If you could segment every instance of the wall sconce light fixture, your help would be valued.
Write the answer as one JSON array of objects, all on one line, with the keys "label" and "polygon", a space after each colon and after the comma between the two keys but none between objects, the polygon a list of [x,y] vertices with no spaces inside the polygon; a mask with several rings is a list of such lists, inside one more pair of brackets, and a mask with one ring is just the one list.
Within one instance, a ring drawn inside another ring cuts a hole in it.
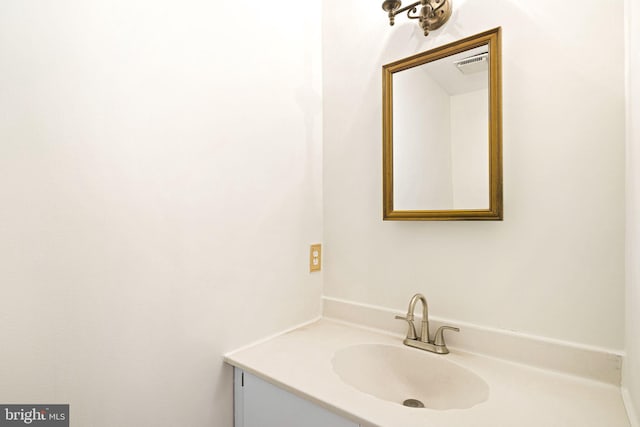
[{"label": "wall sconce light fixture", "polygon": [[[385,0],[382,4],[382,9],[388,13],[390,25],[394,25],[396,15],[406,12],[409,19],[418,19],[420,27],[423,29],[425,37],[433,30],[437,29],[447,22],[452,12],[451,0],[420,0],[401,8],[401,0]],[[420,13],[417,14],[419,5],[421,8]]]}]

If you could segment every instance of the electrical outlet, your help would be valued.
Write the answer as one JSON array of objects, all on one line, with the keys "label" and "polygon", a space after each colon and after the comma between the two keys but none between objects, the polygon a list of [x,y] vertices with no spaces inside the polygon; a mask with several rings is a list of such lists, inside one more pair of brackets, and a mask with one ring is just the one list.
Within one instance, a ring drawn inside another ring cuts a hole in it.
[{"label": "electrical outlet", "polygon": [[322,260],[321,251],[321,244],[312,244],[310,247],[310,272],[321,271],[321,258]]}]

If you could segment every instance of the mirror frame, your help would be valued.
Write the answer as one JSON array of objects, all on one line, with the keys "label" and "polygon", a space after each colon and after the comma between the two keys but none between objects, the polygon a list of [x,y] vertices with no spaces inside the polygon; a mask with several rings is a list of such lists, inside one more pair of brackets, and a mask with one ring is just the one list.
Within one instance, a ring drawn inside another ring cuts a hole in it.
[{"label": "mirror frame", "polygon": [[[387,64],[383,66],[383,220],[503,220],[502,165],[502,88],[501,65],[501,27],[494,29]],[[393,190],[393,73],[405,70],[447,57],[486,44],[489,51],[489,177],[490,205],[488,210],[395,210]]]}]

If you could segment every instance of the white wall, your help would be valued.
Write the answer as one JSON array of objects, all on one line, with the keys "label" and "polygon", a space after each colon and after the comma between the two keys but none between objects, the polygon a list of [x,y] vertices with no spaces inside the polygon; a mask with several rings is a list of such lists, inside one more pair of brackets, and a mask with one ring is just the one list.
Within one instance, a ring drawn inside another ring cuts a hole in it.
[{"label": "white wall", "polygon": [[427,206],[437,209],[447,209],[453,205],[452,171],[451,162],[450,95],[425,71],[425,66],[409,69],[393,75],[393,140],[393,149],[394,175],[394,209],[399,210],[420,210]]},{"label": "white wall", "polygon": [[221,361],[223,352],[319,315],[322,274],[308,274],[308,244],[321,240],[321,189],[320,2],[315,0],[288,12],[260,1],[250,0],[241,8],[220,1],[120,0],[102,2],[78,0],[0,1],[0,338],[0,401],[4,403],[71,403],[72,425],[85,427],[168,426],[232,426],[232,373]]},{"label": "white wall", "polygon": [[489,137],[489,101],[489,95],[488,88],[451,96],[451,136],[452,170],[454,209],[489,209],[490,205],[488,135]]},{"label": "white wall", "polygon": [[[623,349],[624,308],[624,95],[623,0],[610,1],[604,9],[599,2],[570,1],[470,0],[455,2],[453,17],[444,27],[424,39],[415,22],[401,16],[390,29],[385,14],[367,0],[352,1],[326,0],[323,4],[324,199],[325,291],[327,296],[404,310],[412,294],[419,291],[428,296],[432,315],[618,350]],[[503,27],[504,184],[505,220],[500,222],[382,222],[381,99],[381,65],[498,26]]]},{"label": "white wall", "polygon": [[640,109],[640,2],[636,0],[626,1],[627,47],[627,168],[626,267],[626,281],[627,285],[626,302],[626,357],[623,364],[623,387],[625,391],[625,402],[631,417],[635,419],[634,427],[640,426],[640,261]]}]

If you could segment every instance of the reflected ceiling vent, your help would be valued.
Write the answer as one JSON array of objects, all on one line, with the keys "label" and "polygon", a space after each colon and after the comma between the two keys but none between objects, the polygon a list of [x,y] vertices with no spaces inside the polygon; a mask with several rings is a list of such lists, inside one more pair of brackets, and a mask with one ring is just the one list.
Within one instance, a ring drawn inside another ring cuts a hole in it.
[{"label": "reflected ceiling vent", "polygon": [[464,74],[472,74],[488,70],[488,52],[485,52],[454,62],[455,65],[460,72]]}]

